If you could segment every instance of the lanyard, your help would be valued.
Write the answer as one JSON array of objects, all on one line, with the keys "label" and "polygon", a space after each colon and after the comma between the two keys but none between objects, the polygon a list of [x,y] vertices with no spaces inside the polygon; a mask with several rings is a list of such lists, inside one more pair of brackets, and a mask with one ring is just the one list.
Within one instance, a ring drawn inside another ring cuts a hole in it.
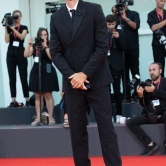
[{"label": "lanyard", "polygon": [[162,15],[161,16],[158,12],[156,8],[156,12],[159,22],[162,22],[164,19],[164,10]]},{"label": "lanyard", "polygon": [[[37,48],[36,51],[36,56],[39,56],[39,52]],[[42,50],[44,48],[42,45]]]},{"label": "lanyard", "polygon": [[[157,89],[159,89],[161,80],[161,78],[158,82]],[[157,97],[155,97],[155,100],[157,100]],[[152,82],[153,84],[155,83],[153,82]]]},{"label": "lanyard", "polygon": [[[108,46],[109,50],[112,46],[113,38],[115,37],[112,36],[109,38],[109,42]],[[115,32],[115,31],[116,30],[112,31]]]},{"label": "lanyard", "polygon": [[36,56],[38,56],[39,52],[37,48],[36,51]]},{"label": "lanyard", "polygon": [[[17,36],[15,32],[13,35],[14,35],[15,41],[17,37]],[[20,29],[20,24],[17,29],[18,32]]]},{"label": "lanyard", "polygon": [[110,36],[108,48],[110,49],[112,47],[113,35],[111,38]]},{"label": "lanyard", "polygon": [[[161,78],[158,82],[157,89],[159,89],[161,80]],[[153,84],[155,83],[153,82],[152,82]]]}]

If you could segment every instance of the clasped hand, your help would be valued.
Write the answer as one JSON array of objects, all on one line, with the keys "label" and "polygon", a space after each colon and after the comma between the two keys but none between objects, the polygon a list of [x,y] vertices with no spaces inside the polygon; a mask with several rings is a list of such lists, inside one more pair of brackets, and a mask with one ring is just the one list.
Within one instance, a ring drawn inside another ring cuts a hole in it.
[{"label": "clasped hand", "polygon": [[70,81],[70,83],[73,89],[77,89],[86,90],[88,89],[86,88],[84,83],[89,83],[89,81],[87,79],[87,75],[86,75],[82,72],[78,72],[80,73],[76,73],[74,74],[69,77]]},{"label": "clasped hand", "polygon": [[153,92],[155,88],[153,84],[150,85],[152,86],[145,86],[145,88],[141,87],[142,86],[137,86],[137,92],[139,97],[143,97],[143,93],[145,89],[146,92],[152,93]]}]

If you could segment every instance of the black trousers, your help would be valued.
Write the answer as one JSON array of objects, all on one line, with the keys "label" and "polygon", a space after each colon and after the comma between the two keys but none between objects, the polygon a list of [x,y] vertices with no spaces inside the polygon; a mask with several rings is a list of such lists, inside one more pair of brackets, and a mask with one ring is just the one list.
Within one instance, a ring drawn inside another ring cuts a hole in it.
[{"label": "black trousers", "polygon": [[94,91],[87,91],[86,94],[67,94],[66,92],[65,96],[66,106],[69,118],[70,131],[71,137],[72,147],[75,165],[78,166],[90,166],[91,164],[88,155],[89,150],[88,145],[88,137],[87,126],[86,117],[87,105],[90,105],[93,109],[95,113],[96,120],[98,125],[98,129],[100,138],[101,145],[104,161],[106,166],[120,166],[122,165],[118,146],[117,141],[117,136],[114,129],[112,122],[112,116],[110,94],[109,90],[109,86],[106,86]]},{"label": "black trousers", "polygon": [[[126,85],[126,93],[127,99],[130,99],[130,88],[128,84],[130,80],[129,73],[129,71],[130,69],[133,79],[136,74],[140,75],[139,68],[139,48],[134,48],[132,49],[127,49],[125,52],[125,69]],[[137,95],[136,91],[135,93],[134,91],[134,95]],[[123,81],[124,83],[124,79],[123,77]]]},{"label": "black trousers", "polygon": [[[150,124],[150,121],[148,119],[148,115],[141,115],[140,117],[140,115],[136,117],[133,117],[130,119],[126,121],[126,124],[128,127],[136,136],[143,145],[148,146],[148,143],[149,145],[152,141],[151,139],[140,126],[140,125],[145,124]],[[165,125],[165,139],[164,143],[166,143],[166,113],[165,111],[159,120],[158,123],[164,123]]]},{"label": "black trousers", "polygon": [[7,67],[9,76],[9,80],[11,96],[12,98],[16,97],[16,68],[18,65],[18,69],[22,86],[24,97],[29,97],[29,92],[27,78],[27,69],[28,63],[26,58],[24,58],[24,49],[17,49],[9,48],[7,54],[7,60],[6,58],[7,63]]},{"label": "black trousers", "polygon": [[153,52],[154,62],[158,62],[162,64],[162,71],[161,76],[164,77],[165,62],[166,52],[165,47],[164,49],[164,45],[163,47],[153,46],[152,45]]},{"label": "black trousers", "polygon": [[122,115],[122,99],[121,88],[120,90],[121,84],[120,86],[121,82],[121,78],[122,74],[118,74],[116,75],[112,75],[114,82],[112,85],[113,85],[114,95],[115,102],[116,106],[116,115]]}]

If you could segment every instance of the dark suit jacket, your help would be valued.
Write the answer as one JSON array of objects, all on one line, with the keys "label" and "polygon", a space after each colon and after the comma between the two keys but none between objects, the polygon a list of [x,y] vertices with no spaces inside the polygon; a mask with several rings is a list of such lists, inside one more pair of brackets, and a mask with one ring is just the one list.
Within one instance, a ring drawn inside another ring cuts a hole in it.
[{"label": "dark suit jacket", "polygon": [[125,51],[126,47],[126,40],[124,32],[120,30],[116,30],[119,34],[119,38],[113,38],[112,43],[112,48],[111,46],[110,51],[111,55],[109,56],[107,56],[108,62],[111,67],[115,70],[123,70],[125,69],[125,65],[123,57],[123,51]]},{"label": "dark suit jacket", "polygon": [[[155,99],[153,98],[155,98],[159,99],[160,103],[161,110],[164,112],[165,110],[166,112],[166,78],[161,78],[160,86],[158,90],[156,87],[153,93],[146,93],[145,91],[144,96],[145,106],[146,104],[147,108],[150,108],[151,107],[148,103],[153,100]],[[143,98],[141,98],[139,99],[140,105],[142,105],[144,107]],[[142,114],[143,112],[143,114],[146,113],[147,113],[145,109],[144,108]]]},{"label": "dark suit jacket", "polygon": [[112,82],[112,77],[108,65],[106,57],[107,57],[107,39],[108,41],[107,28],[105,18],[102,9],[100,5],[86,2],[80,0],[77,7],[76,14],[74,24],[73,23],[70,16],[66,6],[62,8],[52,15],[51,19],[50,28],[51,37],[50,40],[50,51],[53,61],[55,65],[63,75],[63,89],[65,93],[87,93],[81,90],[76,90],[71,87],[68,77],[73,74],[81,71],[87,75],[90,81],[93,85],[93,90],[94,90],[107,85]]}]

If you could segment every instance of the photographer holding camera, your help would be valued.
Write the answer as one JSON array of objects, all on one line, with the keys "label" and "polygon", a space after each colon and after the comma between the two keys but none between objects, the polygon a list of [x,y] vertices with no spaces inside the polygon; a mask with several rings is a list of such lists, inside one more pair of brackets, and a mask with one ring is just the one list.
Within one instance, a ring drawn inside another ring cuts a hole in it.
[{"label": "photographer holding camera", "polygon": [[144,107],[142,111],[142,114],[131,118],[126,121],[126,124],[128,127],[136,136],[140,141],[146,147],[145,152],[140,155],[147,156],[151,154],[156,150],[158,149],[158,145],[154,142],[151,139],[144,131],[140,126],[140,125],[145,124],[151,124],[164,123],[165,127],[165,139],[164,144],[165,150],[164,155],[166,155],[166,78],[161,77],[162,69],[162,65],[159,63],[155,62],[150,65],[149,69],[149,73],[151,78],[151,83],[149,86],[147,82],[146,82],[138,84],[138,86],[136,87],[139,98],[139,101],[140,105]]},{"label": "photographer holding camera", "polygon": [[156,31],[161,29],[166,31],[166,10],[164,10],[165,0],[156,0],[156,8],[149,13],[148,14],[148,18],[147,23],[149,24],[150,28],[153,32],[152,46],[153,52],[153,57],[155,62],[158,62],[162,64],[162,71],[161,76],[164,77],[165,61],[166,51],[163,45],[159,41],[159,39],[155,33]]},{"label": "photographer holding camera", "polygon": [[[16,68],[18,65],[18,68],[22,85],[23,93],[26,100],[26,102],[25,106],[29,107],[30,106],[29,101],[29,95],[27,79],[27,69],[28,63],[26,57],[25,59],[23,54],[24,52],[24,48],[23,43],[24,45],[24,40],[28,32],[28,27],[20,24],[21,20],[22,14],[19,10],[15,10],[14,12],[13,10],[12,16],[7,16],[10,17],[10,21],[9,19],[8,21],[4,18],[2,23],[5,29],[5,42],[9,44],[7,52],[7,65],[9,77],[10,90],[12,99],[12,101],[8,107],[18,107],[18,103],[16,101]],[[9,23],[12,26],[8,26]],[[12,18],[13,16],[13,20]],[[7,26],[6,24],[7,22]]]},{"label": "photographer holding camera", "polygon": [[34,60],[34,64],[32,68],[30,73],[29,88],[30,91],[34,92],[36,100],[35,101],[35,105],[36,109],[37,117],[34,122],[31,123],[32,126],[36,126],[39,125],[40,121],[40,102],[39,83],[39,55],[38,46],[42,46],[41,55],[41,86],[42,98],[42,102],[41,104],[43,108],[43,96],[45,99],[47,108],[49,115],[49,125],[51,125],[55,123],[55,119],[53,118],[54,104],[54,100],[52,95],[52,91],[59,91],[58,80],[56,71],[52,64],[52,61],[51,56],[49,50],[49,40],[48,32],[46,28],[39,28],[36,40],[34,45],[32,39],[33,38],[29,38],[27,47],[26,48],[24,54],[25,57],[29,57],[33,55]]},{"label": "photographer holding camera", "polygon": [[[133,5],[133,1],[128,2],[128,0],[117,0],[117,4],[119,4],[120,5],[116,5],[117,11],[118,12],[117,17],[117,29],[123,29],[124,33],[125,32],[127,47],[125,51],[125,69],[126,67],[125,73],[126,81],[124,80],[126,84],[125,85],[127,86],[123,87],[126,89],[126,97],[124,101],[125,102],[130,102],[131,100],[130,88],[128,85],[129,79],[130,81],[129,75],[129,71],[130,69],[133,79],[136,74],[140,75],[139,70],[139,41],[138,30],[140,27],[140,20],[139,13],[135,12],[137,11],[132,11],[128,9],[128,5]],[[137,95],[135,91],[133,95],[133,100],[136,101],[137,101]]]},{"label": "photographer holding camera", "polygon": [[115,5],[111,8],[112,14],[112,15],[116,15],[117,10],[116,9]]},{"label": "photographer holding camera", "polygon": [[116,122],[119,123],[119,119],[122,115],[122,96],[120,90],[121,77],[125,68],[125,66],[123,56],[123,51],[125,50],[126,46],[126,40],[124,32],[116,29],[116,17],[113,15],[107,15],[106,18],[107,25],[109,37],[108,48],[107,58],[112,76],[113,76],[114,81],[113,85],[114,95],[116,106]]}]

